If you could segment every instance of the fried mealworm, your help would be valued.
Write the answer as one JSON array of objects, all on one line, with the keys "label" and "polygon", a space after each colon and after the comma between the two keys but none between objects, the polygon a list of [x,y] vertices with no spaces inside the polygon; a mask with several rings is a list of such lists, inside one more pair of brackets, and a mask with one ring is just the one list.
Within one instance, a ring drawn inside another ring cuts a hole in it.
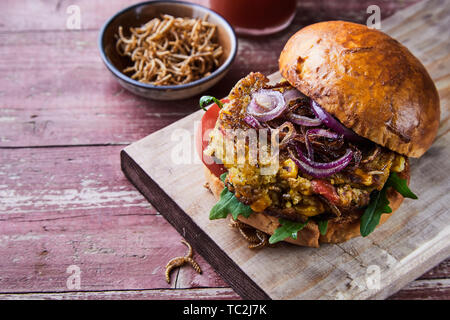
[{"label": "fried mealworm", "polygon": [[376,148],[372,154],[365,159],[360,162],[362,163],[366,163],[372,161],[377,155],[380,151],[380,149],[377,145]]},{"label": "fried mealworm", "polygon": [[166,280],[170,285],[170,274],[173,269],[179,267],[183,266],[184,264],[189,263],[194,269],[197,273],[201,274],[203,272],[202,271],[200,267],[196,261],[192,258],[193,256],[193,252],[192,247],[189,243],[184,240],[180,241],[188,247],[188,251],[186,255],[182,257],[177,257],[170,260],[167,264],[165,268],[165,274]]},{"label": "fried mealworm", "polygon": [[250,226],[246,224],[239,221],[230,220],[230,226],[231,226],[238,229],[241,234],[248,242],[252,243],[256,243],[260,242],[259,238],[255,235],[250,235],[245,231],[254,231],[254,229]]},{"label": "fried mealworm", "polygon": [[185,257],[185,262],[188,262],[194,269],[197,273],[201,274],[202,272],[201,268],[200,267],[196,261],[191,258],[187,257]]},{"label": "fried mealworm", "polygon": [[256,230],[256,235],[260,241],[259,242],[259,243],[254,244],[250,244],[248,247],[251,249],[263,248],[267,246],[268,246],[269,242],[268,243],[268,238],[267,234],[259,230]]},{"label": "fried mealworm", "polygon": [[188,252],[185,256],[185,257],[192,258],[193,256],[193,251],[192,247],[189,243],[184,240],[182,240],[180,241],[188,247]]},{"label": "fried mealworm", "polygon": [[170,273],[172,270],[173,269],[177,267],[180,267],[185,264],[185,257],[177,257],[169,261],[165,268],[165,275],[167,283],[171,284],[170,283]]},{"label": "fried mealworm", "polygon": [[250,235],[245,231],[253,231],[253,234],[255,230],[253,230],[247,227],[238,227],[239,231],[243,237],[245,239],[249,242],[252,243],[256,243],[260,242],[260,240],[257,236],[256,234]]},{"label": "fried mealworm", "polygon": [[[267,234],[244,223],[230,219],[230,226],[234,228],[237,228],[245,240],[247,240],[250,244],[247,246],[251,249],[261,248],[265,247],[269,245],[268,241],[268,237]],[[253,235],[249,235],[248,233],[249,231],[253,232]]]},{"label": "fried mealworm", "polygon": [[235,219],[230,218],[230,224],[229,224],[231,227],[239,229],[240,228],[250,228],[248,229],[252,228],[252,227],[238,220],[233,220]]}]

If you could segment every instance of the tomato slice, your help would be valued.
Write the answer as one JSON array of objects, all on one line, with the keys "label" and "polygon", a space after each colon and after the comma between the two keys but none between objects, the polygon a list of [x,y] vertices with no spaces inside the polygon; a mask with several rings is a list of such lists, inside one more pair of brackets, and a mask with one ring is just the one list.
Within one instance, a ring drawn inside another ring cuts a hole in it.
[{"label": "tomato slice", "polygon": [[[227,171],[223,164],[216,163],[212,157],[206,155],[205,156],[203,152],[208,145],[209,141],[209,132],[214,129],[217,120],[219,116],[220,109],[217,104],[212,104],[204,114],[201,120],[201,124],[198,128],[196,138],[196,145],[198,154],[200,158],[204,164],[212,173],[218,177]],[[222,99],[221,102],[226,103],[230,101],[227,99]]]},{"label": "tomato slice", "polygon": [[314,193],[319,194],[326,198],[327,199],[332,203],[339,206],[340,200],[335,188],[332,184],[325,180],[321,180],[315,179],[311,181],[311,184],[313,192]]}]

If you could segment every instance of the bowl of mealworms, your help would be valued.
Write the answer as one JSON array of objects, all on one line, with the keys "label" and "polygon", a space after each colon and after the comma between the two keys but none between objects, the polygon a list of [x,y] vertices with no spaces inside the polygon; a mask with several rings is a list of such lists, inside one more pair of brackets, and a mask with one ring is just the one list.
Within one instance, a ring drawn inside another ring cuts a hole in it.
[{"label": "bowl of mealworms", "polygon": [[233,29],[225,19],[213,11],[200,5],[178,1],[150,1],[133,5],[120,11],[110,18],[102,27],[98,41],[101,57],[106,66],[124,88],[140,96],[157,100],[177,100],[194,96],[210,88],[222,79],[229,69],[235,57],[237,50],[237,39]]}]

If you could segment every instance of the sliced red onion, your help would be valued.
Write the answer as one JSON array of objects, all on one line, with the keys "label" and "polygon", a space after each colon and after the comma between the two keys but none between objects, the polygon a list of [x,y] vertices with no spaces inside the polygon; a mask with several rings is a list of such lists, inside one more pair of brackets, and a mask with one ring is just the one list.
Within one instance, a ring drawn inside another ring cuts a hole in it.
[{"label": "sliced red onion", "polygon": [[283,94],[285,100],[288,105],[290,101],[295,100],[300,98],[305,97],[301,92],[296,89],[289,89],[291,90],[286,90]]},{"label": "sliced red onion", "polygon": [[317,128],[319,129],[311,129],[307,130],[307,134],[313,135],[317,135],[323,137],[331,139],[339,139],[341,136],[335,132],[330,131],[330,130],[323,129]]},{"label": "sliced red onion", "polygon": [[282,114],[285,109],[286,109],[287,105],[283,96],[279,91],[261,89],[257,92],[253,94],[252,99],[247,108],[247,113],[255,118],[260,121],[265,122],[269,121],[277,117]]},{"label": "sliced red onion", "polygon": [[322,121],[318,118],[311,118],[304,116],[302,116],[297,114],[289,113],[287,116],[288,119],[292,122],[298,125],[306,126],[311,127],[318,126],[322,124]]},{"label": "sliced red onion", "polygon": [[262,126],[258,120],[254,117],[250,115],[246,115],[243,120],[249,125],[254,128],[257,129],[263,128],[262,127]]},{"label": "sliced red onion", "polygon": [[347,148],[345,154],[341,157],[331,162],[324,163],[318,162],[313,161],[305,157],[298,146],[297,147],[297,152],[301,154],[299,156],[303,161],[303,159],[310,165],[315,168],[325,168],[323,169],[337,168],[337,167],[341,168],[339,171],[345,168],[350,162],[352,160],[353,152],[350,148]]},{"label": "sliced red onion", "polygon": [[342,135],[347,139],[351,141],[360,142],[364,141],[365,139],[359,136],[351,130],[342,125],[342,124],[331,115],[321,108],[315,101],[311,99],[311,108],[317,118],[321,119],[324,124],[331,129]]},{"label": "sliced red onion", "polygon": [[306,131],[305,136],[305,143],[308,153],[308,158],[312,160],[314,160],[314,153],[309,139],[309,135],[316,135],[327,138],[332,139],[337,139],[341,137],[340,135],[334,132],[324,129],[319,129],[321,128],[317,129],[310,129]]},{"label": "sliced red onion", "polygon": [[[299,115],[292,113],[291,113],[287,115],[287,117],[290,121],[296,124],[304,126],[318,126],[323,122],[319,119],[314,119],[304,116]],[[301,92],[296,89],[291,89],[284,92],[283,95],[287,105],[289,105],[290,101],[305,97]]]},{"label": "sliced red onion", "polygon": [[352,158],[353,153],[351,149],[347,149],[345,154],[340,158],[334,161],[327,163],[321,163],[311,160],[304,156],[300,149],[296,145],[296,150],[297,156],[289,147],[289,154],[291,159],[295,162],[299,169],[309,175],[314,177],[319,178],[327,177],[336,173],[344,169],[350,162]]}]

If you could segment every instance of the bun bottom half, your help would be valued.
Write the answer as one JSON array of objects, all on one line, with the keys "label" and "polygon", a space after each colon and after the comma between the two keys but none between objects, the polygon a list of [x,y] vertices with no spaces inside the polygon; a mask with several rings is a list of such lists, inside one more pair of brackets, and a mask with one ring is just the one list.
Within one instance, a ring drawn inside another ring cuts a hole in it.
[{"label": "bun bottom half", "polygon": [[[360,221],[358,218],[356,221],[342,222],[337,223],[331,220],[328,223],[327,232],[324,236],[320,234],[317,224],[311,220],[303,229],[298,232],[297,239],[287,238],[285,241],[295,245],[313,247],[318,247],[322,243],[341,243],[355,237],[360,236]],[[251,214],[248,219],[239,215],[238,220],[270,235],[272,235],[279,226],[278,218],[263,212],[255,214]],[[223,182],[216,176],[204,165],[204,171],[207,183],[210,190],[218,201],[224,186]],[[401,204],[404,198],[397,192],[391,188],[387,193],[392,213],[388,214],[382,214],[378,227],[388,220]]]}]

